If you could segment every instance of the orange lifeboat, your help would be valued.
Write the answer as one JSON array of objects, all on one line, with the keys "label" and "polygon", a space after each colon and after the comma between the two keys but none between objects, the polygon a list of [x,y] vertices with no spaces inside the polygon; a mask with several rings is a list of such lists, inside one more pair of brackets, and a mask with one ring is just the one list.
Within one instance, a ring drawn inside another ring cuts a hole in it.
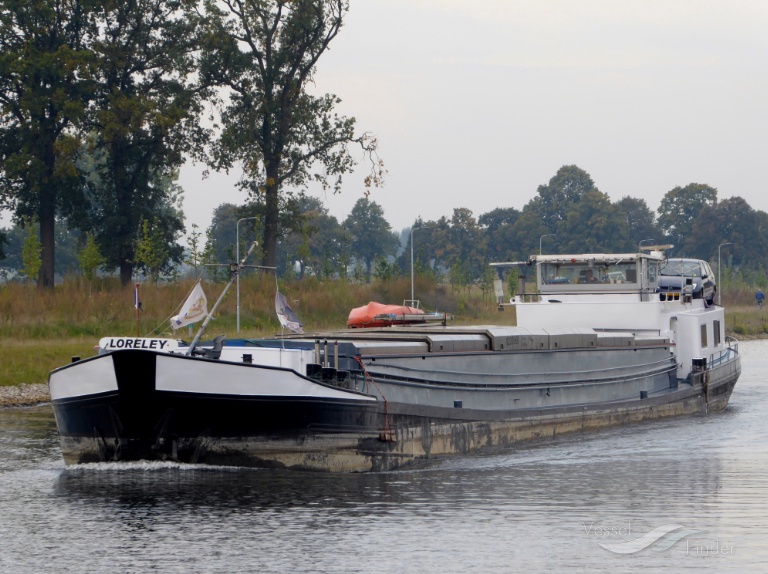
[{"label": "orange lifeboat", "polygon": [[370,301],[368,305],[352,309],[347,320],[347,328],[359,328],[382,327],[405,324],[420,323],[424,322],[426,318],[423,310],[418,308],[402,305],[389,305]]}]

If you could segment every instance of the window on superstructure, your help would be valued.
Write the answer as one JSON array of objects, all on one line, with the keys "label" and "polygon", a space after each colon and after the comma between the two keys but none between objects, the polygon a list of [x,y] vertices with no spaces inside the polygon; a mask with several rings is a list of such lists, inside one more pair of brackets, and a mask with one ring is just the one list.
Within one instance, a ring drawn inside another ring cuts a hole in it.
[{"label": "window on superstructure", "polygon": [[657,282],[657,278],[658,264],[654,261],[648,261],[648,274],[649,286],[655,286]]},{"label": "window on superstructure", "polygon": [[719,319],[713,322],[713,331],[714,345],[717,346],[721,344],[721,328]]},{"label": "window on superstructure", "polygon": [[702,324],[701,327],[701,347],[705,349],[708,345],[707,340],[707,328],[706,324]]}]

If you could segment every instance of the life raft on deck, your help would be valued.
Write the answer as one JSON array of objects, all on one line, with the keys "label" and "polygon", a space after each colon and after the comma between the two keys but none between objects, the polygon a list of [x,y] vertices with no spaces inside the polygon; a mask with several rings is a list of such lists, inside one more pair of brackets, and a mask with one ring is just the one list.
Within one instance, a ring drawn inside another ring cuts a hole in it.
[{"label": "life raft on deck", "polygon": [[351,309],[347,322],[347,328],[369,328],[422,323],[436,321],[444,321],[449,317],[441,313],[425,313],[421,308],[402,305],[383,304],[376,302],[370,302],[365,306]]}]

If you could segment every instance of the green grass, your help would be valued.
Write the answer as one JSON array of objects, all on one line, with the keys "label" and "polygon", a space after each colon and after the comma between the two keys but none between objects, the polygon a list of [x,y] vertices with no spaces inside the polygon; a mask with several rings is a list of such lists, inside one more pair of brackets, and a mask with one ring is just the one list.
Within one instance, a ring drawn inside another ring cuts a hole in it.
[{"label": "green grass", "polygon": [[4,338],[0,342],[0,364],[4,365],[0,376],[0,386],[47,382],[48,374],[51,370],[69,363],[74,356],[85,357],[94,355],[94,338],[77,338],[61,340],[43,340],[37,339],[11,340]]},{"label": "green grass", "polygon": [[726,309],[726,332],[738,339],[743,338],[756,338],[763,337],[768,335],[768,307],[763,306],[759,308],[755,305],[750,306],[734,306]]}]

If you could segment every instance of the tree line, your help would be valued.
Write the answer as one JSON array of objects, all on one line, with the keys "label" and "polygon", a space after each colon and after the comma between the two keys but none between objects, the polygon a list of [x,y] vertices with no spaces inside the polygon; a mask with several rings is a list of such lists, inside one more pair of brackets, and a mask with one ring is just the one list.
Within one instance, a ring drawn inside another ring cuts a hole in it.
[{"label": "tree line", "polygon": [[[354,118],[337,114],[338,96],[311,93],[319,60],[342,29],[349,7],[348,0],[54,0],[0,0],[0,209],[12,209],[15,227],[0,234],[0,254],[35,278],[40,288],[53,288],[56,271],[71,267],[117,273],[125,285],[139,272],[155,277],[173,275],[181,263],[232,260],[236,222],[246,218],[241,239],[258,237],[262,266],[279,272],[331,276],[385,277],[408,271],[413,248],[415,269],[464,281],[485,277],[487,261],[520,260],[541,249],[560,252],[635,251],[641,242],[675,244],[668,254],[713,259],[724,242],[729,263],[761,268],[766,255],[766,213],[754,210],[740,197],[718,201],[716,188],[694,183],[668,191],[655,213],[644,200],[627,197],[613,203],[578,166],[563,166],[524,207],[502,207],[478,216],[465,207],[435,221],[415,220],[411,227],[396,235],[367,191],[381,184],[385,175],[375,136],[358,130]],[[180,166],[191,159],[215,170],[238,170],[246,200],[242,206],[220,206],[206,235],[193,228],[187,247],[178,244],[185,230],[178,176]],[[360,158],[369,167],[361,187],[366,193],[343,223],[331,216],[321,203],[305,194],[311,182],[336,191]]]},{"label": "tree line", "polygon": [[[182,250],[174,245],[184,230],[183,215],[178,208],[178,168],[187,160],[203,161],[210,169],[241,170],[240,187],[264,206],[263,265],[274,266],[282,212],[294,193],[313,181],[334,189],[357,162],[349,148],[358,146],[372,167],[363,185],[378,186],[384,174],[373,136],[357,131],[354,118],[337,115],[338,96],[310,94],[319,58],[339,32],[349,8],[347,0],[34,0],[0,0],[0,206],[12,209],[16,225],[36,229],[39,245],[38,287],[53,288],[56,263],[56,227],[62,224],[80,234],[83,247],[90,236],[104,258],[104,268],[118,271],[124,284],[130,281],[137,267],[147,267],[140,254],[146,241],[167,245],[162,265],[169,269],[182,261]],[[2,234],[0,246],[12,239]]]},{"label": "tree line", "polygon": [[[526,260],[541,250],[546,253],[636,253],[644,245],[673,245],[664,252],[671,257],[687,257],[716,261],[719,255],[730,266],[762,271],[768,252],[768,214],[751,208],[741,196],[718,200],[718,190],[706,184],[691,183],[668,191],[654,212],[643,199],[627,196],[615,201],[598,189],[589,173],[574,164],[560,168],[548,182],[539,186],[535,196],[522,207],[501,207],[476,216],[469,208],[456,208],[451,215],[432,220],[416,219],[411,226],[396,233],[386,220],[380,206],[368,198],[358,200],[348,217],[342,223],[331,217],[318,201],[310,198],[298,203],[285,225],[286,232],[281,241],[281,272],[289,272],[296,262],[316,274],[333,277],[355,275],[364,280],[410,273],[412,251],[414,268],[421,273],[441,274],[454,282],[479,282],[487,276],[490,262]],[[256,207],[221,206],[215,215],[209,234],[210,241],[232,246],[235,236],[226,236],[223,230],[235,228],[231,219],[259,213]],[[504,190],[506,198],[515,195]],[[230,212],[229,222],[222,216]]]},{"label": "tree line", "polygon": [[[410,274],[411,256],[416,273],[438,275],[458,284],[487,281],[491,261],[521,261],[536,253],[637,252],[642,245],[674,245],[665,251],[669,256],[688,257],[716,261],[720,255],[729,266],[762,271],[766,254],[768,213],[752,209],[740,196],[718,201],[716,188],[694,183],[668,191],[655,211],[642,199],[626,196],[615,202],[596,187],[590,175],[576,165],[562,166],[548,182],[539,186],[536,195],[521,208],[500,207],[476,217],[469,208],[454,208],[452,215],[433,220],[415,219],[412,225],[396,233],[387,220],[380,205],[368,197],[361,197],[343,222],[330,214],[319,199],[299,193],[286,200],[281,210],[276,265],[279,275],[301,278],[308,274],[325,278],[351,278],[361,281]],[[184,262],[199,271],[202,264],[234,262],[239,238],[241,255],[261,234],[265,220],[264,202],[254,201],[242,205],[224,204],[215,209],[210,227],[203,233],[194,228],[184,250]],[[181,251],[181,245],[166,245],[163,238],[145,235],[142,250],[148,261],[141,261],[148,273],[154,277],[174,272],[148,260],[150,253],[166,253],[172,246]],[[78,239],[62,231],[58,239],[72,266],[82,265],[83,254],[75,248]],[[23,266],[24,231],[17,227],[10,230],[16,267]]]}]

